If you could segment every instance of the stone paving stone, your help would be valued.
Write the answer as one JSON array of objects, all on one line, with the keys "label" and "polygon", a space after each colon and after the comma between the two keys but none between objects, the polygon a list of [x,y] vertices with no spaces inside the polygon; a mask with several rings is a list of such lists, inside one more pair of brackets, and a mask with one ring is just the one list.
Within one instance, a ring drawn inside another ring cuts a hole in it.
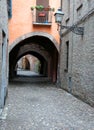
[{"label": "stone paving stone", "polygon": [[0,130],[94,130],[94,108],[93,108],[87,104],[79,100],[70,94],[59,88],[56,88],[55,85],[51,84],[28,84],[20,83],[18,84],[10,84],[9,87],[9,94],[6,105],[5,107],[8,108],[7,113],[8,114],[4,113],[7,115],[6,119],[0,120]]}]

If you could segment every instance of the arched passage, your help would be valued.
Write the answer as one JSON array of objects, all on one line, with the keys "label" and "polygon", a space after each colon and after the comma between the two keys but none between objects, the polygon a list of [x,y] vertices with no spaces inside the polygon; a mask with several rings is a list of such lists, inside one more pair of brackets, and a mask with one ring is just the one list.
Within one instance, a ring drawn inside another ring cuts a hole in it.
[{"label": "arched passage", "polygon": [[30,70],[30,63],[27,57],[25,56],[22,57],[17,61],[15,70],[17,71],[17,69],[21,69],[21,68],[25,70]]},{"label": "arched passage", "polygon": [[41,72],[43,75],[48,77],[52,79],[52,82],[56,82],[57,76],[58,57],[59,53],[59,49],[58,44],[54,38],[50,35],[48,33],[38,32],[32,32],[34,33],[30,33],[23,36],[19,38],[15,41],[13,43],[10,47],[9,52],[9,78],[14,78],[16,76],[15,67],[18,60],[23,56],[27,54],[29,54],[33,55],[38,58],[41,62],[42,66],[41,68]]},{"label": "arched passage", "polygon": [[[18,59],[15,60],[14,64],[10,65],[11,70],[10,73],[11,76],[14,77],[16,76],[17,70],[16,71],[15,67],[17,64],[17,63],[21,57],[26,56],[28,54],[32,55],[37,58],[40,62],[41,65],[39,69],[39,74],[44,75],[42,76],[47,76],[48,74],[48,69],[47,71],[48,66],[48,62],[45,60],[43,56],[36,52],[30,51],[25,52],[27,53],[23,53],[23,55],[19,55]],[[26,64],[28,64],[29,60],[28,62],[26,57],[26,62],[27,60]],[[25,65],[25,67],[26,67],[26,66]]]},{"label": "arched passage", "polygon": [[[17,62],[16,67],[17,65],[16,72],[17,70],[17,75],[22,75],[29,76],[27,75],[31,76],[38,75],[40,74],[40,70],[42,65],[41,61],[36,57],[34,55],[28,54],[26,55],[21,57]],[[27,72],[28,69],[28,74]]]}]

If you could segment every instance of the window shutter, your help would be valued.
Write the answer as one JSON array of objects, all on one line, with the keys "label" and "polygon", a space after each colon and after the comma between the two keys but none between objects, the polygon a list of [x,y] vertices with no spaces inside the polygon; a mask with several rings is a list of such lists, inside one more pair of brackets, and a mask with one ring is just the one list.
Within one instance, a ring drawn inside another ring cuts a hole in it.
[{"label": "window shutter", "polygon": [[8,18],[10,19],[12,16],[12,0],[7,0],[7,4],[8,12]]}]

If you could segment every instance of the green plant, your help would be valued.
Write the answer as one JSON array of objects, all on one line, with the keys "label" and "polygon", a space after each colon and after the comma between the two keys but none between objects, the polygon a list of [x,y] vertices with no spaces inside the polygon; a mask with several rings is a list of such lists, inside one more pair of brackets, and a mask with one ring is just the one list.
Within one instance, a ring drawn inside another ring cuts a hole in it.
[{"label": "green plant", "polygon": [[54,13],[55,9],[56,8],[51,8],[51,12],[52,10]]},{"label": "green plant", "polygon": [[34,6],[31,6],[31,10],[33,11],[35,9],[40,11],[44,11],[42,10],[47,11],[53,11],[54,13],[55,9],[56,8],[51,8],[50,6],[46,7],[45,7],[42,5],[38,5]]},{"label": "green plant", "polygon": [[34,10],[35,7],[33,6],[32,5],[31,10]]},{"label": "green plant", "polygon": [[43,5],[38,5],[34,7],[38,10],[41,11],[45,8],[44,7]]}]

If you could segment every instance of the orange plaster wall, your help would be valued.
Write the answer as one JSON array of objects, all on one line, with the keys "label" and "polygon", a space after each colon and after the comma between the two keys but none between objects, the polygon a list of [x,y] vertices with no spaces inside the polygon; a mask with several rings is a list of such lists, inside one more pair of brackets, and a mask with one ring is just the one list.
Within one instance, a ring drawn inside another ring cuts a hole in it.
[{"label": "orange plaster wall", "polygon": [[[35,7],[36,3],[36,0],[12,0],[12,17],[9,21],[9,44],[10,44],[14,41],[19,37],[25,34],[36,31],[40,31],[49,33],[49,34],[53,35],[53,36],[57,41],[59,44],[59,35],[57,30],[57,26],[55,22],[54,15],[55,11],[53,14],[52,21],[52,25],[51,27],[43,26],[33,26],[32,21],[32,14],[30,8],[30,7],[34,5]],[[60,6],[60,0],[49,0],[50,4],[49,4],[50,6],[55,8],[56,11]]]}]

